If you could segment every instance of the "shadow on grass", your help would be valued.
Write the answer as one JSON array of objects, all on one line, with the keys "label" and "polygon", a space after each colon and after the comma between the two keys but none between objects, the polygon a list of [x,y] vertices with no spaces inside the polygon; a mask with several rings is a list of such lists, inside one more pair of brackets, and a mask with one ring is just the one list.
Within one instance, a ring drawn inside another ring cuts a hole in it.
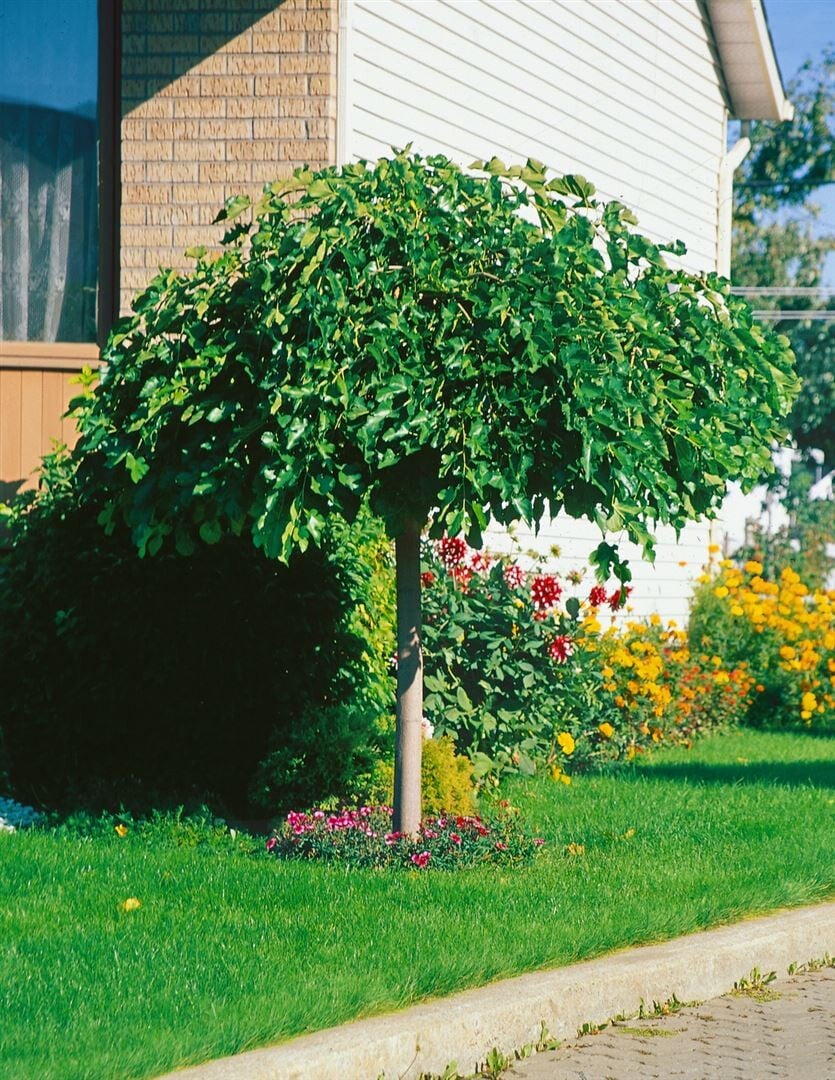
[{"label": "shadow on grass", "polygon": [[796,787],[809,786],[820,788],[835,788],[835,763],[831,760],[815,760],[804,762],[757,762],[733,764],[713,764],[697,762],[687,762],[652,765],[638,770],[640,776],[647,779],[686,781],[701,784],[744,784],[779,785]]}]

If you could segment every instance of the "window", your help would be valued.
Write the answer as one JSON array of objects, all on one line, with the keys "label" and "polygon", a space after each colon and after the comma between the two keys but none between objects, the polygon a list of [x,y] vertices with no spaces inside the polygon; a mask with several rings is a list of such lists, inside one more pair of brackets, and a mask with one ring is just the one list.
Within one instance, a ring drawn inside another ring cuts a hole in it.
[{"label": "window", "polygon": [[[101,264],[100,192],[106,163],[103,114],[113,109],[111,84],[110,102],[100,100],[100,11],[116,5],[87,0],[0,0],[0,342],[96,342],[105,316]],[[105,294],[112,297],[112,280]]]}]

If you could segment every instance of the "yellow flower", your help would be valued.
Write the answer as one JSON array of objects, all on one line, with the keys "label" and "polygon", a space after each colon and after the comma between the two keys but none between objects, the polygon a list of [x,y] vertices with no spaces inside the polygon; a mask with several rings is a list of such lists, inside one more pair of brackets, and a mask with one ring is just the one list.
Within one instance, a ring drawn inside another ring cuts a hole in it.
[{"label": "yellow flower", "polygon": [[129,897],[119,905],[120,909],[125,912],[130,912],[138,909],[141,907],[141,903],[139,899],[135,897]]},{"label": "yellow flower", "polygon": [[786,660],[791,660],[795,658],[796,653],[794,648],[790,646],[785,645],[780,648],[779,652],[781,657]]},{"label": "yellow flower", "polygon": [[581,856],[585,854],[585,845],[575,843],[569,843],[566,848],[566,853],[573,856]]},{"label": "yellow flower", "polygon": [[710,554],[717,554],[720,550],[720,546],[716,544],[710,544],[707,549]]},{"label": "yellow flower", "polygon": [[810,692],[807,692],[803,694],[801,701],[801,707],[803,711],[811,713],[813,711],[817,708],[817,700],[814,694]]},{"label": "yellow flower", "polygon": [[628,840],[634,837],[636,833],[636,828],[629,828],[624,834],[622,838]]},{"label": "yellow flower", "polygon": [[[603,677],[607,679],[611,679],[614,674],[613,669],[609,665],[603,666],[602,673]],[[833,666],[832,670],[835,670],[835,662],[833,662]]]},{"label": "yellow flower", "polygon": [[717,587],[713,590],[716,597],[722,599],[728,596],[729,590],[726,586],[722,585]]},{"label": "yellow flower", "polygon": [[115,833],[121,838],[125,837],[128,832],[128,827],[123,824],[117,824],[114,828]]},{"label": "yellow flower", "polygon": [[610,723],[605,722],[598,725],[598,730],[603,737],[609,740],[614,734],[615,729]]},{"label": "yellow flower", "polygon": [[569,755],[573,753],[575,748],[575,741],[572,735],[566,732],[562,732],[557,737],[557,743],[565,754]]},{"label": "yellow flower", "polygon": [[751,560],[744,564],[744,570],[751,575],[761,575],[763,571],[763,565],[757,561]]},{"label": "yellow flower", "polygon": [[735,616],[740,616],[744,614],[744,609],[740,605],[736,604],[731,607],[731,614]]}]

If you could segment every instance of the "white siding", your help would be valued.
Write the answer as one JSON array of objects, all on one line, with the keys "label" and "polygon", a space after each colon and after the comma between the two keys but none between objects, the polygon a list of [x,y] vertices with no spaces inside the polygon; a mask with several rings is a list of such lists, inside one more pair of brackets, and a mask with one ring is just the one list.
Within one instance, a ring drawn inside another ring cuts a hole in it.
[{"label": "white siding", "polygon": [[[410,142],[421,153],[443,152],[463,165],[495,155],[512,164],[534,156],[558,173],[577,172],[594,182],[603,198],[618,198],[636,212],[642,230],[656,240],[682,239],[689,249],[684,264],[693,269],[716,269],[718,172],[725,142],[726,110],[716,61],[698,0],[350,0],[346,86],[351,100],[341,103],[349,122],[344,145],[346,157],[374,159]],[[681,618],[686,610],[687,580],[707,558],[708,527],[689,526],[678,547],[667,533],[660,537],[657,567],[634,563],[636,609],[656,610],[665,617]],[[556,543],[564,550],[563,569],[583,562],[600,538],[592,526],[560,518],[543,528],[535,542],[544,551]]]}]

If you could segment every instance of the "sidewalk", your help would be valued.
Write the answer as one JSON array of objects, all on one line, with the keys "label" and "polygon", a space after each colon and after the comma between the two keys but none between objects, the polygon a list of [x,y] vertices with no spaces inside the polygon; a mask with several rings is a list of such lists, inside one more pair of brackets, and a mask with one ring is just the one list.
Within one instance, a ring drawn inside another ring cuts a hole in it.
[{"label": "sidewalk", "polygon": [[515,1064],[505,1077],[521,1080],[735,1080],[831,1080],[835,1077],[835,969],[829,968],[775,980],[760,991],[722,996],[667,1016],[624,1020],[608,1026],[599,1034],[585,1037],[555,1051],[547,1051]]},{"label": "sidewalk", "polygon": [[[696,1041],[696,1023],[710,1025],[714,1007],[748,1009],[753,1016],[761,1003],[749,999],[719,998],[755,968],[785,976],[788,967],[835,954],[835,902],[750,919],[658,944],[638,947],[563,968],[535,972],[370,1019],[362,1020],[167,1075],[165,1080],[381,1080],[417,1080],[421,1073],[441,1075],[453,1060],[463,1076],[475,1072],[492,1052],[514,1060],[514,1051],[538,1041],[543,1024],[554,1038],[573,1041],[582,1024],[602,1024],[615,1015],[634,1015],[641,1002],[711,1000],[710,1012],[700,1008],[701,1020],[688,1019],[695,1026],[683,1046]],[[608,1059],[577,1066],[573,1058],[547,1056],[518,1063],[517,1069],[563,1069],[561,1059],[570,1071],[516,1073],[521,1077],[570,1077],[574,1080],[631,1080],[645,1076],[672,1077],[679,1075],[700,1080],[759,1080],[794,1077],[796,1073],[767,1072],[747,1063],[746,1056],[761,1038],[760,1027],[751,1036],[737,1023],[737,1045],[732,1065],[718,1060],[677,1075],[668,1063],[647,1074],[610,1071],[623,1065],[628,1047],[636,1060],[649,1062],[661,1043],[677,1043],[686,1033],[671,1038],[644,1036],[632,1038],[621,1032],[605,1037],[619,1039]],[[824,1057],[822,1067],[803,1065],[800,1080],[835,1080],[835,1067]],[[817,1011],[806,1018],[816,1034],[825,1026],[830,1043],[821,1053],[831,1054],[834,1025]],[[813,1053],[814,1039],[800,1031],[787,1056]],[[833,972],[809,985],[833,988]],[[599,1054],[609,1043],[597,1036],[590,1050]],[[813,1007],[800,999],[796,1008],[801,1012]],[[787,992],[783,1008],[793,1005]]]}]

